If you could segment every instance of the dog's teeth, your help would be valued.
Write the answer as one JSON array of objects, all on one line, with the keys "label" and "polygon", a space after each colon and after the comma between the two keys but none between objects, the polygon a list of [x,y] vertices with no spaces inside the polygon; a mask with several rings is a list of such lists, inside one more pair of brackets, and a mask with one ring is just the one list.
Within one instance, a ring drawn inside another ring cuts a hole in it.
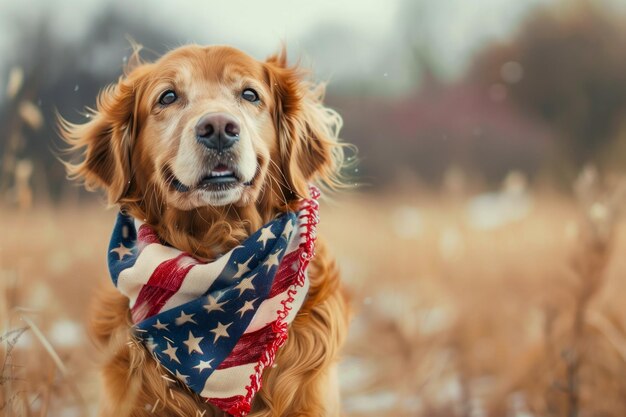
[{"label": "dog's teeth", "polygon": [[230,171],[212,171],[210,175],[213,177],[228,176],[232,176],[234,172]]}]

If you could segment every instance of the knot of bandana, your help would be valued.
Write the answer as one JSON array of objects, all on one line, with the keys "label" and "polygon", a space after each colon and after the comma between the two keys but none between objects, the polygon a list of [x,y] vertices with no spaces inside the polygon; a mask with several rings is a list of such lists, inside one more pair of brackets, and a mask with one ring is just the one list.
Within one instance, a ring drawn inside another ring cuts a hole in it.
[{"label": "knot of bandana", "polygon": [[207,401],[234,416],[243,416],[249,413],[253,397],[260,388],[263,369],[273,364],[277,350],[286,342],[288,327],[304,302],[309,286],[306,269],[314,253],[318,215],[318,190],[312,187],[310,199],[302,200],[298,211],[284,213],[268,223],[236,247],[212,262],[206,262],[162,243],[157,235],[148,225],[122,213],[118,214],[109,247],[108,263],[112,281],[121,293],[128,297],[136,336],[143,343],[161,365],[180,381]]}]

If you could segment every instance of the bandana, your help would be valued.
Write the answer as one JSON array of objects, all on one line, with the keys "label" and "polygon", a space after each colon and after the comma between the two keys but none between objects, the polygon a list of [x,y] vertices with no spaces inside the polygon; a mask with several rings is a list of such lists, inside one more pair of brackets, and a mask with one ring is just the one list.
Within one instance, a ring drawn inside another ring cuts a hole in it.
[{"label": "bandana", "polygon": [[261,387],[261,376],[264,368],[273,364],[277,350],[286,342],[288,328],[304,301],[309,285],[306,268],[314,253],[315,231],[318,220],[318,190],[311,187],[311,199],[302,200],[297,212],[284,213],[268,223],[236,247],[212,262],[205,262],[161,242],[154,230],[136,219],[122,213],[118,214],[109,247],[108,264],[112,280],[120,292],[129,298],[135,334],[165,369],[205,400],[232,415],[243,416],[249,412],[253,397]]}]

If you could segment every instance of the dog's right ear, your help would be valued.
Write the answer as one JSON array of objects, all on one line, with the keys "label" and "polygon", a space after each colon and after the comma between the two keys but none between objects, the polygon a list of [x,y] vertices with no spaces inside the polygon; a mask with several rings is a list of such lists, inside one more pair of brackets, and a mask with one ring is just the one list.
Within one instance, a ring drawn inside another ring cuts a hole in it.
[{"label": "dog's right ear", "polygon": [[90,121],[83,124],[71,123],[59,116],[58,121],[59,130],[62,137],[69,146],[68,153],[80,152],[82,158],[76,163],[64,162],[70,179],[82,180],[88,190],[101,188],[106,190],[110,204],[118,203],[125,197],[133,179],[131,175],[131,153],[138,129],[138,96],[143,89],[141,85],[148,71],[148,64],[143,64],[136,67],[115,84],[110,85],[100,92],[95,110],[89,110]]}]

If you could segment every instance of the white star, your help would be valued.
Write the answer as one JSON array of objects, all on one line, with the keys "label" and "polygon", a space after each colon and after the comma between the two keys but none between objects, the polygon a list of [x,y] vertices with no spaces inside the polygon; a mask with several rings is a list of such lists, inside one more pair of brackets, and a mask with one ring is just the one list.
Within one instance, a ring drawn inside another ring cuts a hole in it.
[{"label": "white star", "polygon": [[254,302],[259,298],[255,298],[255,299],[250,301],[246,301],[243,306],[243,307],[238,310],[237,309],[237,313],[240,313],[240,318],[244,317],[243,316],[247,311],[254,310]]},{"label": "white star", "polygon": [[271,226],[267,226],[266,228],[261,229],[261,233],[258,239],[257,238],[257,242],[262,242],[263,244],[263,248],[265,248],[266,244],[269,239],[273,239],[277,237],[271,232]]},{"label": "white star", "polygon": [[293,223],[290,219],[285,226],[283,233],[284,236],[288,238],[290,234],[293,230],[294,229],[293,224]]},{"label": "white star", "polygon": [[268,273],[270,269],[271,270],[274,265],[278,266],[280,262],[278,258],[281,251],[282,250],[278,250],[278,251],[271,254],[269,256],[265,264],[268,268]]},{"label": "white star", "polygon": [[254,257],[255,256],[253,256],[244,263],[237,266],[238,270],[234,276],[233,277],[234,279],[239,278],[243,276],[246,273],[250,271],[250,269],[248,266],[251,261]]},{"label": "white star", "polygon": [[206,298],[208,299],[208,303],[203,306],[207,311],[209,313],[213,311],[224,311],[222,307],[222,305],[226,304],[228,301],[223,302],[219,303],[218,301],[219,297],[214,297],[210,295]]},{"label": "white star", "polygon": [[156,324],[153,325],[153,327],[159,330],[164,330],[169,331],[168,327],[167,329],[168,324],[161,323],[159,319],[158,318]]},{"label": "white star", "polygon": [[183,341],[184,344],[187,345],[188,349],[188,353],[190,354],[195,351],[201,354],[203,354],[203,352],[199,344],[201,340],[205,337],[196,337],[191,333],[193,332],[189,331],[189,335],[187,340]]},{"label": "white star", "polygon": [[109,252],[113,252],[117,253],[120,261],[126,256],[131,256],[132,254],[132,249],[125,247],[121,242],[120,245]]},{"label": "white star", "polygon": [[177,326],[181,326],[185,323],[190,322],[196,324],[198,323],[194,320],[193,319],[193,315],[194,317],[195,313],[190,314],[186,314],[181,309],[181,313],[179,317],[175,319],[175,322]]},{"label": "white star", "polygon": [[222,337],[228,338],[229,336],[227,330],[230,325],[232,325],[232,323],[227,324],[225,325],[220,322],[218,322],[217,327],[209,331],[215,334],[215,338],[214,343],[216,343],[219,338]]},{"label": "white star", "polygon": [[252,283],[253,280],[256,276],[256,274],[252,276],[244,279],[240,281],[238,285],[234,288],[238,290],[239,290],[239,296],[240,296],[247,290],[254,290],[255,288],[253,284]]},{"label": "white star", "polygon": [[180,380],[185,383],[187,383],[187,380],[188,376],[186,375],[181,374],[177,369],[176,371],[176,377]]},{"label": "white star", "polygon": [[200,360],[198,364],[199,365],[194,366],[193,368],[198,370],[199,373],[206,369],[212,369],[212,368],[211,364],[214,359],[211,359],[207,361]]},{"label": "white star", "polygon": [[148,340],[146,345],[150,352],[150,353],[154,353],[155,348],[156,350],[157,345],[152,337],[151,336]]},{"label": "white star", "polygon": [[167,343],[167,347],[169,347],[165,350],[162,352],[168,356],[169,356],[170,360],[172,360],[178,362],[180,365],[180,362],[178,358],[177,357],[176,352],[178,348],[177,347],[173,347],[168,341]]}]

